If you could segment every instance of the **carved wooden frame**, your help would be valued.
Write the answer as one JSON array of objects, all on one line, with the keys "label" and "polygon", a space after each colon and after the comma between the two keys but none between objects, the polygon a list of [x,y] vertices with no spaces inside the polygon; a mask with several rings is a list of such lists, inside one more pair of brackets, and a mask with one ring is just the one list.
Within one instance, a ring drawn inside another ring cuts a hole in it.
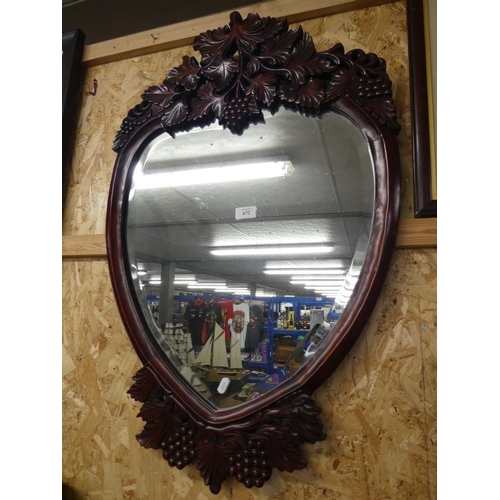
[{"label": "carved wooden frame", "polygon": [[[202,54],[200,64],[195,57],[184,56],[182,65],[171,69],[162,84],[148,88],[142,95],[142,102],[129,111],[115,139],[113,149],[118,153],[109,194],[106,238],[111,279],[121,316],[134,347],[143,363],[129,392],[134,399],[143,403],[139,416],[147,423],[137,438],[142,446],[161,450],[168,463],[180,469],[194,461],[213,494],[219,492],[222,482],[231,475],[248,487],[261,486],[271,477],[273,468],[290,472],[308,465],[300,451],[300,445],[325,439],[319,408],[310,396],[334,371],[358,338],[375,305],[389,267],[397,231],[400,191],[399,156],[396,137],[399,127],[384,59],[355,49],[345,54],[341,43],[324,52],[316,52],[311,36],[300,27],[290,31],[287,20],[249,14],[245,20],[235,11],[226,26],[200,34],[194,41],[194,48]],[[355,292],[335,328],[325,339],[322,350],[292,377],[267,394],[236,408],[214,411],[169,363],[159,347],[150,338],[145,320],[140,312],[127,264],[125,214],[127,206],[127,192],[135,162],[151,139],[165,131],[171,134],[216,122],[241,135],[250,124],[263,121],[262,108],[275,112],[280,106],[314,117],[334,110],[351,120],[365,136],[375,167],[375,204],[371,235],[365,260]]]}]

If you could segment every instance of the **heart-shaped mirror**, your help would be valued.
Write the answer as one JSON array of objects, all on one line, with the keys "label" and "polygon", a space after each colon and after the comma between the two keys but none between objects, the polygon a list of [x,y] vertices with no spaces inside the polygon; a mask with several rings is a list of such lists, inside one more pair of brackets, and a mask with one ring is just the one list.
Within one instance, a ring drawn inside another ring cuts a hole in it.
[{"label": "heart-shaped mirror", "polygon": [[317,52],[309,35],[300,29],[289,30],[286,20],[250,15],[244,20],[234,12],[229,25],[200,35],[193,46],[202,53],[201,66],[195,58],[185,57],[182,65],[171,70],[162,84],[148,88],[124,121],[113,146],[118,155],[111,187],[107,223],[108,254],[113,285],[124,324],[144,365],[129,393],[144,404],[140,414],[147,424],[138,439],[143,446],[161,449],[168,464],[182,468],[194,460],[213,493],[230,474],[247,486],[262,486],[275,468],[291,471],[307,465],[297,448],[303,443],[324,439],[318,408],[309,395],[332,373],[358,337],[376,301],[388,267],[394,243],[399,205],[399,158],[395,136],[398,130],[389,79],[382,58],[356,50],[345,54],[340,44],[325,52]]}]

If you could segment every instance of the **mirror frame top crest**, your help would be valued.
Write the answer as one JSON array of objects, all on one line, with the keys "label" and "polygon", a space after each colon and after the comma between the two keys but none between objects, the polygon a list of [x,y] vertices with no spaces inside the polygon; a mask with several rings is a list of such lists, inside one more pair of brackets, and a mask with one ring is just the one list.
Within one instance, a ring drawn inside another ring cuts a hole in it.
[{"label": "mirror frame top crest", "polygon": [[[287,20],[250,14],[244,20],[238,12],[232,12],[228,25],[204,32],[195,38],[193,48],[201,53],[201,60],[184,55],[181,65],[170,70],[162,83],[145,89],[139,104],[130,110],[115,138],[113,149],[118,153],[111,183],[106,224],[106,238],[111,279],[120,314],[132,343],[143,365],[135,376],[129,394],[143,405],[138,415],[147,423],[136,439],[143,447],[161,450],[168,464],[181,469],[193,461],[212,492],[218,493],[224,480],[231,476],[248,487],[260,487],[271,478],[273,469],[292,472],[308,465],[300,450],[300,445],[325,439],[319,408],[310,396],[335,370],[357,340],[377,301],[387,273],[394,248],[399,214],[400,180],[397,135],[400,130],[384,59],[356,48],[346,53],[340,43],[325,51],[317,52],[312,39],[301,27],[289,29]],[[370,239],[365,259],[355,291],[335,327],[322,344],[322,349],[293,376],[259,398],[234,408],[214,410],[164,357],[159,346],[152,341],[137,301],[127,260],[126,225],[127,196],[135,163],[152,139],[165,132],[171,135],[217,122],[238,136],[254,124],[263,122],[262,109],[275,112],[282,107],[310,117],[334,111],[350,120],[364,136],[372,159],[374,171],[374,207]],[[247,457],[253,458],[250,468],[244,465]]]}]

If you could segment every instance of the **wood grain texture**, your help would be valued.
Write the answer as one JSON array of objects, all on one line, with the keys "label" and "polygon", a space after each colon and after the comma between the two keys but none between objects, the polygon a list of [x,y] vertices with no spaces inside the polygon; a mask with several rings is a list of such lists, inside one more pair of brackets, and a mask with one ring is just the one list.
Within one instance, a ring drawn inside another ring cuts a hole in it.
[{"label": "wood grain texture", "polygon": [[[198,500],[303,499],[364,500],[393,499],[432,500],[436,498],[436,280],[437,252],[432,249],[396,250],[390,272],[372,318],[348,358],[314,396],[323,411],[322,416],[328,440],[302,448],[310,465],[303,471],[274,473],[272,480],[259,490],[248,490],[235,481],[227,481],[218,496],[212,495],[202,481],[197,470],[190,467],[181,471],[169,467],[159,453],[141,448],[134,438],[144,425],[136,416],[140,407],[126,393],[140,364],[123,327],[112,294],[107,264],[103,254],[84,259],[66,258],[63,262],[63,448],[62,481],[76,488],[82,499],[142,499]],[[197,55],[183,48],[88,68],[83,91],[93,91],[93,78],[98,80],[97,96],[83,94],[69,190],[63,218],[63,238],[80,235],[98,238],[85,243],[92,247],[103,234],[109,183],[115,158],[111,147],[123,115],[140,100],[140,93],[149,85],[162,81],[167,70],[181,63],[183,55]],[[380,54],[387,62],[388,72],[395,84],[396,105],[402,130],[399,136],[403,178],[402,219],[413,218],[413,196],[405,2],[399,2],[312,20],[301,24],[314,38],[317,49],[325,49],[339,40],[348,50],[357,47]]]},{"label": "wood grain texture", "polygon": [[[398,229],[398,233],[396,243],[396,248],[437,248],[437,219],[407,219],[400,222]],[[62,236],[62,259],[91,257],[100,258],[105,258],[107,254],[106,249],[105,234],[97,235],[70,235]]]},{"label": "wood grain texture", "polygon": [[436,499],[436,250],[397,250],[382,294],[370,321],[352,351],[328,381],[315,393],[314,398],[323,409],[321,416],[328,437],[326,441],[302,447],[309,464],[305,470],[290,473],[274,471],[272,479],[260,490],[249,490],[232,479],[224,483],[220,494],[214,497],[204,485],[195,468],[188,467],[181,471],[169,467],[158,452],[141,448],[133,437],[142,430],[142,421],[136,417],[140,407],[126,393],[140,364],[121,323],[112,292],[106,263],[102,261],[64,261],[63,270],[63,480],[80,492],[83,498],[123,499],[168,498],[174,500],[209,499],[318,499],[323,498],[348,500],[389,498]]},{"label": "wood grain texture", "polygon": [[[225,25],[232,10],[223,12],[130,35],[86,46],[83,56],[83,65],[92,66],[184,46],[191,45],[195,36],[209,28],[213,29]],[[257,3],[237,9],[244,18],[249,13],[258,13],[262,16],[281,17],[285,16],[292,22],[298,22],[319,17],[375,6],[396,1],[394,0],[313,0],[305,3],[301,0],[272,0],[267,2]]]}]

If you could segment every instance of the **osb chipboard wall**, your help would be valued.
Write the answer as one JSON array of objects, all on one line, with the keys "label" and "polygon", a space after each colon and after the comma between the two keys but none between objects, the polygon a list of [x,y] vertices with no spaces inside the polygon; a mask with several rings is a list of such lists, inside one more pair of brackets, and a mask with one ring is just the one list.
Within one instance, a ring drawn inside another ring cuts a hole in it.
[{"label": "osb chipboard wall", "polygon": [[[322,408],[328,440],[303,449],[310,463],[307,469],[292,474],[275,471],[272,480],[261,489],[246,490],[241,484],[229,480],[216,498],[204,485],[194,465],[182,471],[169,467],[157,451],[141,449],[135,439],[143,424],[136,416],[140,407],[126,395],[132,375],[141,367],[122,325],[112,293],[106,260],[100,259],[64,260],[63,268],[63,481],[77,490],[81,498],[102,499],[265,499],[431,499],[436,497],[436,252],[432,250],[397,250],[391,270],[373,316],[355,347],[336,372],[315,396]],[[104,234],[107,196],[115,156],[110,147],[122,119],[148,85],[161,82],[170,68],[180,64],[183,55],[198,55],[188,47],[89,68],[85,78],[70,184],[64,210],[63,234]],[[358,48],[379,54],[387,60],[389,74],[395,83],[396,100],[402,131],[399,137],[403,174],[402,217],[412,217],[412,197],[406,16],[404,2],[304,22],[301,26],[313,36],[317,49],[325,49],[340,41],[347,49]],[[97,95],[90,95],[94,78],[98,81]]]},{"label": "osb chipboard wall", "polygon": [[[316,393],[315,398],[323,409],[322,417],[328,437],[325,442],[303,446],[309,465],[306,470],[290,473],[274,471],[272,479],[261,489],[246,490],[240,483],[230,480],[224,485],[219,497],[223,499],[347,499],[351,500],[408,499],[424,500],[436,498],[436,301],[436,251],[398,250],[395,255],[392,268],[374,314],[355,347],[327,383]],[[132,376],[140,365],[122,326],[112,293],[106,263],[102,261],[64,262],[63,421],[63,480],[89,499],[137,499],[202,500],[214,497],[204,485],[194,465],[180,471],[168,467],[160,452],[140,448],[134,437],[141,429],[142,423],[136,416],[140,407],[126,395]]]}]

